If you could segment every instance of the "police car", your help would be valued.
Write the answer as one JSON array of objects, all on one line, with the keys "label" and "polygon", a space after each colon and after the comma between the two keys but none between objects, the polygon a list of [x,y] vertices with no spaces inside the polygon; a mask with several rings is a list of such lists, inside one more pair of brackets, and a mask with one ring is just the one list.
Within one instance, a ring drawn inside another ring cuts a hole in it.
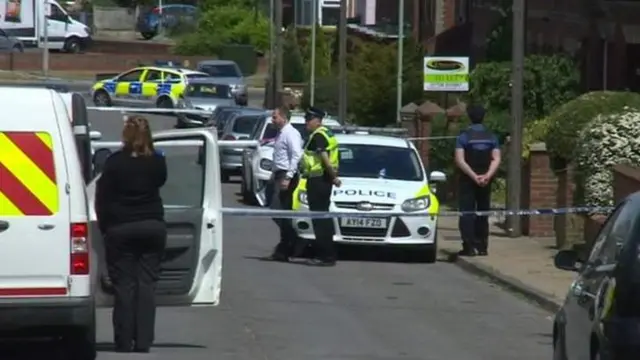
[{"label": "police car", "polygon": [[[272,174],[273,142],[277,135],[278,131],[272,123],[271,116],[268,116],[259,123],[255,130],[257,133],[253,138],[260,141],[260,146],[256,149],[246,149],[243,155],[243,161],[242,192],[246,202],[256,200],[260,206],[266,206],[266,185]],[[291,116],[290,120],[290,124],[300,132],[304,137],[307,132],[303,113],[296,113]],[[336,119],[330,118],[325,118],[322,125],[332,128],[337,128],[341,126],[340,122]]]},{"label": "police car", "polygon": [[[428,175],[416,149],[410,141],[396,137],[373,135],[336,134],[340,155],[339,175],[342,182],[341,187],[334,187],[329,211],[353,213],[353,216],[334,218],[334,226],[336,230],[334,241],[347,244],[396,246],[414,247],[424,252],[423,258],[424,262],[434,262],[436,258],[436,237],[437,216],[431,214],[439,212],[439,203],[437,197],[433,194],[430,182],[442,182],[446,180],[445,174],[439,171],[435,171]],[[308,205],[305,179],[301,179],[300,184],[294,192],[294,210],[309,211]],[[293,220],[294,227],[301,238],[309,240],[315,239],[311,219],[299,218]],[[373,211],[383,213],[405,213],[409,214],[424,213],[424,216],[396,217],[382,215],[377,218],[364,218],[357,215]]]},{"label": "police car", "polygon": [[97,82],[93,85],[91,95],[95,106],[151,107],[166,108],[172,108],[176,107],[181,96],[184,92],[188,81],[197,78],[207,78],[208,74],[183,68],[156,66],[141,66]]}]

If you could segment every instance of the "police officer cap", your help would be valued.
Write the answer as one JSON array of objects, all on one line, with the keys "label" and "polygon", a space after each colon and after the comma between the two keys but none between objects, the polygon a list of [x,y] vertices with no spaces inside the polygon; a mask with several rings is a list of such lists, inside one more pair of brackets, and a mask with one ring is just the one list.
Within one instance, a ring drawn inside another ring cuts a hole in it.
[{"label": "police officer cap", "polygon": [[318,118],[322,121],[322,118],[326,116],[326,115],[325,111],[315,107],[310,107],[306,110],[305,115],[305,120],[310,120],[314,118]]}]

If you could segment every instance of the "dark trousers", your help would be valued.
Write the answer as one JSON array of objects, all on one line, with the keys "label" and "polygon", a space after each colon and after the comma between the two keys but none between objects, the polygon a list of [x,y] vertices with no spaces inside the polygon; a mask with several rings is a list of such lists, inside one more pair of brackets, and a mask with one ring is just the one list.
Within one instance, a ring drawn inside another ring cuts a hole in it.
[{"label": "dark trousers", "polygon": [[[287,189],[281,189],[278,183],[286,177],[286,171],[280,170],[276,170],[272,179],[268,185],[267,191],[268,197],[267,202],[271,209],[280,210],[291,210],[293,203],[293,192],[296,188],[298,184],[299,178],[297,174],[292,178]],[[291,219],[281,218],[273,218],[280,230],[280,240],[274,252],[285,256],[289,256],[293,255],[297,234],[295,230]]]},{"label": "dark trousers", "polygon": [[114,341],[118,349],[123,350],[131,349],[133,342],[136,348],[145,349],[152,345],[154,338],[155,316],[155,286],[159,276],[161,261],[166,244],[167,230],[164,222],[152,220],[127,223],[108,228],[106,236],[106,250],[109,275],[113,284],[115,304],[112,317],[114,329]]},{"label": "dark trousers", "polygon": [[[316,257],[322,260],[332,261],[336,261],[336,256],[333,238],[335,232],[333,219],[312,219],[313,228],[314,228],[315,241],[313,247]],[[327,179],[323,177],[310,177],[307,182],[307,198],[310,211],[319,211],[328,212],[330,206],[333,184]]]},{"label": "dark trousers", "polygon": [[[475,249],[479,251],[487,251],[488,246],[489,226],[488,216],[464,215],[459,218],[459,228],[463,244],[463,250],[470,250]],[[463,175],[460,181],[459,200],[459,211],[486,211],[490,209],[491,193],[491,185],[490,183],[483,187],[479,186],[474,182]]]}]

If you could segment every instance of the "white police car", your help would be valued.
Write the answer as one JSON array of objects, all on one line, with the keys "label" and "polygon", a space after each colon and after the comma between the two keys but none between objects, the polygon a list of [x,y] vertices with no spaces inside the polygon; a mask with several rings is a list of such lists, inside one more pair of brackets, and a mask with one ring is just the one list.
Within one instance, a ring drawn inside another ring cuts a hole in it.
[{"label": "white police car", "polygon": [[[439,202],[432,190],[429,182],[442,182],[446,180],[445,174],[437,170],[427,176],[424,166],[416,149],[410,141],[396,137],[371,135],[335,134],[339,144],[340,158],[339,176],[342,182],[341,188],[334,187],[330,208],[331,212],[353,212],[353,216],[334,218],[335,235],[333,240],[339,243],[352,244],[414,247],[425,252],[422,259],[427,262],[435,262],[437,252],[436,237],[437,216],[431,215],[439,211]],[[300,183],[294,193],[294,210],[308,211],[305,179],[301,179]],[[311,219],[299,218],[293,220],[294,227],[301,238],[310,240],[314,239]],[[393,217],[384,215],[374,218],[364,218],[357,215],[368,212],[421,214],[425,216],[407,216]]]}]

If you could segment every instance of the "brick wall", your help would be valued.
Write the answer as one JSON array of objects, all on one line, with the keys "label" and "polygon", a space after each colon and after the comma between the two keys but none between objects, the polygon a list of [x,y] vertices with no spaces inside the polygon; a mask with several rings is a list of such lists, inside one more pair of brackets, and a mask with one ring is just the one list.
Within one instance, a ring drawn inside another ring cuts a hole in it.
[{"label": "brick wall", "polygon": [[[541,143],[532,145],[530,152],[530,156],[527,168],[529,173],[523,173],[524,177],[527,177],[531,180],[526,188],[529,195],[528,201],[522,206],[526,208],[544,208],[555,207],[556,203],[556,196],[558,187],[558,183],[555,175],[551,169],[551,165],[546,150],[545,144]],[[549,216],[531,216],[524,224],[528,225],[528,229],[523,229],[523,233],[527,234],[531,236],[540,237],[554,236],[554,225],[553,218]]]}]

